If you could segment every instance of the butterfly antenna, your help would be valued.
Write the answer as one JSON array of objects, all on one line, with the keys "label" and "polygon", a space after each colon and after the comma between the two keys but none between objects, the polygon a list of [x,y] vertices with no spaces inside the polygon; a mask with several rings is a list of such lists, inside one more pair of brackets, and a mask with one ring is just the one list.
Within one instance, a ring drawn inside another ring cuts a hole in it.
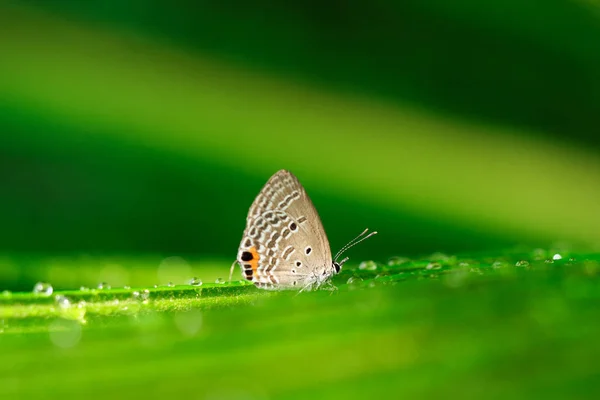
[{"label": "butterfly antenna", "polygon": [[334,261],[336,261],[342,253],[343,253],[349,248],[358,240],[368,232],[368,228],[367,228],[356,237],[354,238],[341,248],[336,254],[334,258]]},{"label": "butterfly antenna", "polygon": [[[349,242],[338,251],[334,258],[334,262],[337,262],[338,258],[345,252],[352,247],[361,242],[378,233],[374,231],[368,234],[368,227],[360,234]],[[345,257],[339,264],[341,265],[347,261],[349,257]]]}]

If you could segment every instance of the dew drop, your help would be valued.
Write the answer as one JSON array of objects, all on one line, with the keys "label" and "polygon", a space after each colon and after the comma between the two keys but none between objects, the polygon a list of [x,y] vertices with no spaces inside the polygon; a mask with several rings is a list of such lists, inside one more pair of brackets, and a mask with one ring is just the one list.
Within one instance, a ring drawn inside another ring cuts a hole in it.
[{"label": "dew drop", "polygon": [[518,267],[528,267],[530,265],[529,261],[525,260],[520,260],[516,262],[515,266]]},{"label": "dew drop", "polygon": [[355,277],[352,277],[348,278],[348,279],[346,283],[350,285],[350,284],[354,284],[357,280],[357,278]]},{"label": "dew drop", "polygon": [[101,290],[105,290],[111,289],[111,286],[106,282],[102,282],[97,285],[97,289]]},{"label": "dew drop", "polygon": [[152,286],[155,288],[158,288],[158,284],[156,284]]},{"label": "dew drop", "polygon": [[189,284],[193,286],[201,286],[203,282],[202,281],[202,280],[196,277],[194,277],[190,280]]},{"label": "dew drop", "polygon": [[442,268],[442,266],[440,263],[436,262],[431,262],[426,266],[426,270],[438,270]]},{"label": "dew drop", "polygon": [[62,309],[66,309],[70,307],[72,305],[71,304],[68,298],[63,295],[59,295],[61,294],[55,296],[55,301],[60,308]]},{"label": "dew drop", "polygon": [[505,266],[504,262],[500,261],[496,261],[492,264],[492,268],[495,269],[499,269],[504,267]]},{"label": "dew drop", "polygon": [[377,269],[377,265],[374,261],[370,260],[366,261],[364,261],[359,264],[359,270],[364,270],[373,271]]},{"label": "dew drop", "polygon": [[141,299],[145,301],[149,299],[150,295],[150,293],[148,289],[144,289],[141,293]]},{"label": "dew drop", "polygon": [[553,255],[552,258],[554,260],[561,260],[562,258],[563,257],[559,254],[557,253]]},{"label": "dew drop", "polygon": [[135,301],[136,300],[140,297],[140,292],[138,291],[133,291],[132,293],[132,297]]},{"label": "dew drop", "polygon": [[173,287],[176,285],[172,282],[168,282],[167,286],[169,287]]},{"label": "dew drop", "polygon": [[33,293],[36,294],[44,296],[48,296],[52,295],[53,291],[53,287],[48,283],[39,282],[37,283],[36,283],[33,289]]},{"label": "dew drop", "polygon": [[84,292],[88,292],[90,289],[88,287],[82,286],[80,287],[80,291]]},{"label": "dew drop", "polygon": [[215,283],[220,284],[224,284],[225,282],[226,281],[222,278],[217,278],[215,281]]},{"label": "dew drop", "polygon": [[375,279],[382,279],[388,277],[386,276],[390,276],[388,274],[384,273],[380,274],[375,275]]},{"label": "dew drop", "polygon": [[128,290],[132,289],[131,288],[130,286],[126,285],[123,287],[123,289]]},{"label": "dew drop", "polygon": [[387,264],[390,266],[395,266],[404,264],[410,261],[410,259],[406,257],[402,257],[396,256],[397,257],[392,257],[389,259]]},{"label": "dew drop", "polygon": [[363,281],[363,279],[359,277],[351,277],[347,280],[346,284],[347,283],[349,290],[354,290],[358,288],[362,283]]},{"label": "dew drop", "polygon": [[459,267],[464,268],[469,267],[469,263],[467,262],[460,262],[458,265]]}]

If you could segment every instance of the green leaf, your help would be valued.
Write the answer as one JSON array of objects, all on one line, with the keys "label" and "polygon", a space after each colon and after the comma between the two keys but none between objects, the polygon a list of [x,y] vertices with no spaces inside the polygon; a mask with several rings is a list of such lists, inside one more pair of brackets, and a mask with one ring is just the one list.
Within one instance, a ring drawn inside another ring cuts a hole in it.
[{"label": "green leaf", "polygon": [[364,262],[343,270],[332,282],[339,290],[308,292],[267,292],[243,282],[122,289],[93,289],[57,291],[48,296],[31,293],[3,293],[0,297],[0,394],[2,398],[66,397],[83,396],[87,398],[125,397],[136,398],[178,397],[313,398],[384,396],[407,398],[438,398],[446,396],[486,397],[492,389],[498,397],[569,397],[573,393],[597,394],[596,382],[599,326],[597,312],[600,299],[600,255],[547,251],[538,249],[532,252],[451,256],[437,253],[422,259],[393,258],[387,263]]}]

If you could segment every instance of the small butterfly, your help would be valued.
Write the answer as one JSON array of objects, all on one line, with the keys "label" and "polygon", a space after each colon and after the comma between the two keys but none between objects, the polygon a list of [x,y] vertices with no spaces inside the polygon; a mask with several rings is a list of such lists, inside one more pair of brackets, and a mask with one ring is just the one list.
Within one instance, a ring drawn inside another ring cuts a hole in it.
[{"label": "small butterfly", "polygon": [[236,259],[231,268],[231,274],[237,262],[240,266],[244,278],[254,283],[258,288],[274,290],[287,289],[317,289],[340,271],[347,257],[338,262],[339,257],[351,247],[377,233],[366,230],[346,245],[332,258],[328,239],[318,214],[309,197],[297,178],[290,171],[280,170],[271,177],[262,189],[250,207],[247,218],[246,226]]}]

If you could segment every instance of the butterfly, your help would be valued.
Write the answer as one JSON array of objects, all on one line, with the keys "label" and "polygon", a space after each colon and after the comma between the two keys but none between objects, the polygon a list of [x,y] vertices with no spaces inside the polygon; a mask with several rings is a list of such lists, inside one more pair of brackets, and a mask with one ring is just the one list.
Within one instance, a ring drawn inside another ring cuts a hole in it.
[{"label": "butterfly", "polygon": [[338,261],[339,257],[351,247],[377,233],[373,232],[367,234],[368,228],[347,244],[332,258],[328,239],[319,216],[311,200],[303,187],[295,176],[287,170],[279,170],[268,180],[250,207],[245,228],[236,259],[231,268],[230,280],[236,263],[240,265],[243,277],[247,280],[253,282],[258,288],[272,290],[292,289],[307,290],[319,288],[333,276],[339,273],[348,257]]}]

